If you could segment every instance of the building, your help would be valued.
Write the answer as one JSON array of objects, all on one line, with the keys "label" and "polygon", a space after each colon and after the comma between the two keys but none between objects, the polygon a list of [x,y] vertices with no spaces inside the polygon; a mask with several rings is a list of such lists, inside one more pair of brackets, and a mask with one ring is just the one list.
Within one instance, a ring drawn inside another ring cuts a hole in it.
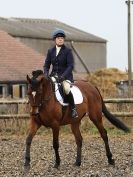
[{"label": "building", "polygon": [[96,70],[102,68],[106,68],[106,40],[91,34],[78,29],[63,23],[56,20],[44,19],[38,19],[18,18],[0,18],[0,29],[7,32],[9,34],[15,38],[19,40],[36,51],[43,55],[46,55],[47,51],[48,48],[52,45],[52,41],[51,37],[52,33],[55,29],[63,29],[66,33],[66,44],[72,49],[75,60],[75,72],[86,73],[88,73]]},{"label": "building", "polygon": [[30,75],[32,70],[41,69],[43,69],[44,57],[44,56],[35,51],[29,47],[28,47],[22,43],[17,39],[16,39],[5,32],[4,31],[0,31],[0,97],[9,97],[7,96],[14,97],[21,97],[21,98],[25,97],[27,88],[26,75],[28,74]]},{"label": "building", "polygon": [[44,19],[38,19],[16,18],[0,18],[0,97],[5,97],[9,96],[14,98],[19,97],[23,98],[26,94],[27,86],[26,75],[31,73],[32,70],[43,69],[43,65],[46,54],[48,49],[53,43],[51,36],[52,36],[52,32],[56,29],[63,29],[66,33],[66,44],[72,49],[75,61],[75,67],[74,69],[75,73],[88,73],[96,70],[100,68],[106,68],[106,40],[91,34],[85,32],[56,20]]}]

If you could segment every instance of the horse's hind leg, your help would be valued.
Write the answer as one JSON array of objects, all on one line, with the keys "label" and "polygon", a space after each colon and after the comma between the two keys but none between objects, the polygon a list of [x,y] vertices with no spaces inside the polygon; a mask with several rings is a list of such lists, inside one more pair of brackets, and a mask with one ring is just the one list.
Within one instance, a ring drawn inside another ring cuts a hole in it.
[{"label": "horse's hind leg", "polygon": [[[107,159],[108,157],[108,163],[112,165],[116,164],[115,163],[114,159],[112,158],[112,154],[110,150],[108,139],[107,132],[104,127],[102,121],[102,116],[103,115],[99,114],[96,116],[97,115],[93,116],[95,115],[92,116],[91,114],[90,118],[92,122],[93,120],[93,122],[98,129],[103,140],[105,144]],[[97,120],[96,118],[97,116]]]},{"label": "horse's hind leg", "polygon": [[74,134],[77,146],[77,154],[76,161],[75,165],[78,166],[82,165],[81,164],[81,159],[82,145],[82,139],[83,139],[81,135],[81,133],[79,127],[79,123],[73,123],[75,124],[71,124],[71,128],[73,133]]},{"label": "horse's hind leg", "polygon": [[59,126],[57,125],[56,127],[55,125],[52,129],[53,135],[53,147],[55,151],[55,158],[56,158],[54,167],[57,168],[59,167],[60,163],[60,158],[58,148],[59,150]]},{"label": "horse's hind leg", "polygon": [[27,167],[30,167],[30,149],[32,140],[35,135],[37,131],[40,127],[40,125],[36,123],[34,119],[31,119],[29,132],[27,137],[26,140],[26,144],[25,159],[24,165],[27,169]]}]

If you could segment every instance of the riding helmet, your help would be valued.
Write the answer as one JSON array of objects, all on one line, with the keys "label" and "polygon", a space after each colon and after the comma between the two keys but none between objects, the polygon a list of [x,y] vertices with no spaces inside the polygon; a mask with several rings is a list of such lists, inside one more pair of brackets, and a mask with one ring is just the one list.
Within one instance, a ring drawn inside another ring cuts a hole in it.
[{"label": "riding helmet", "polygon": [[64,30],[60,29],[54,31],[52,36],[54,40],[56,37],[64,37],[65,39],[66,36]]}]

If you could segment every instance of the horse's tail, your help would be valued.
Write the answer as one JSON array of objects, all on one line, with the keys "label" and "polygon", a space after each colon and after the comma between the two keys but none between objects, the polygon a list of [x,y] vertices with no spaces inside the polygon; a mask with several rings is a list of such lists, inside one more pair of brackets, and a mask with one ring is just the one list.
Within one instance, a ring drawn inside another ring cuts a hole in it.
[{"label": "horse's tail", "polygon": [[130,129],[121,121],[108,111],[106,106],[100,93],[100,92],[96,86],[97,91],[98,91],[101,98],[102,104],[102,111],[107,119],[114,125],[118,128],[126,132],[130,132]]}]

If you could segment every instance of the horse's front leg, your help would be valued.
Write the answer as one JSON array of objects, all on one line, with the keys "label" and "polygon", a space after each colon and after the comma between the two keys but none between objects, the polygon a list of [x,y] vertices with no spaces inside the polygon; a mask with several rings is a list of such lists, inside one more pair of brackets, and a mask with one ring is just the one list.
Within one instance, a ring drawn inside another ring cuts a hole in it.
[{"label": "horse's front leg", "polygon": [[26,145],[25,158],[24,167],[26,168],[30,168],[30,149],[32,140],[35,135],[37,131],[40,127],[40,125],[35,122],[34,118],[32,118],[30,124],[29,132],[27,137],[26,140]]},{"label": "horse's front leg", "polygon": [[55,163],[54,167],[57,168],[59,167],[60,163],[60,158],[58,148],[59,150],[59,126],[55,126],[52,128],[53,136],[53,146],[55,153]]},{"label": "horse's front leg", "polygon": [[71,124],[71,128],[73,133],[74,134],[77,146],[77,155],[75,164],[76,166],[80,166],[81,164],[81,159],[82,145],[82,138],[81,133],[79,127],[79,123],[74,123],[76,124]]}]

